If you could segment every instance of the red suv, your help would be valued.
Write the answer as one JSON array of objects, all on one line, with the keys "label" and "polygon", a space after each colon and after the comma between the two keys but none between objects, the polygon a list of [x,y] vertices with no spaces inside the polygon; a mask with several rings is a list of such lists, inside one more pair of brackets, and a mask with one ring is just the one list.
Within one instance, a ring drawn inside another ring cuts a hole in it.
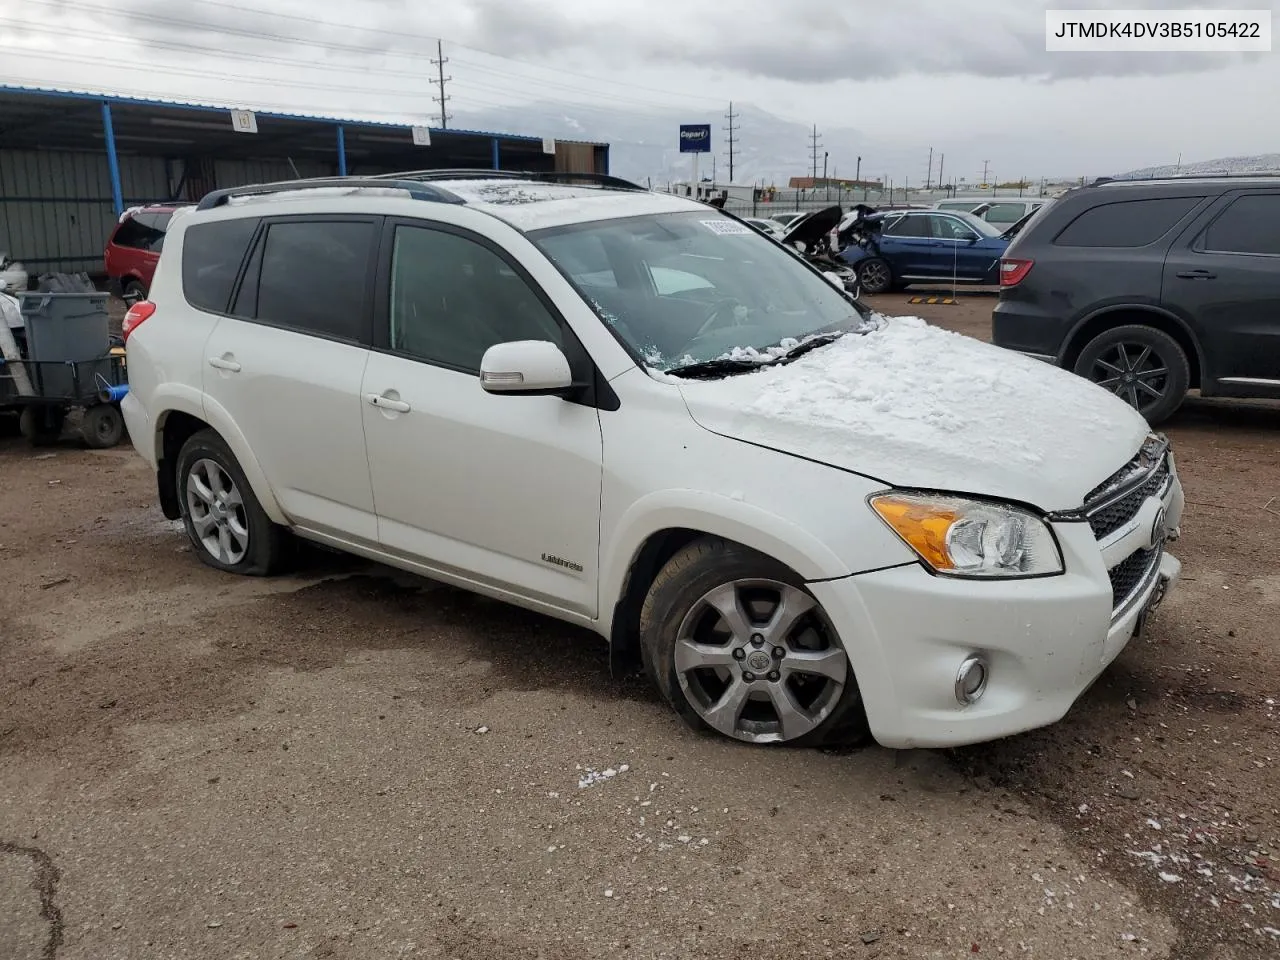
[{"label": "red suv", "polygon": [[105,269],[116,290],[123,295],[145,298],[149,289],[171,217],[178,208],[188,204],[154,204],[133,208],[125,212],[108,241],[104,254]]}]

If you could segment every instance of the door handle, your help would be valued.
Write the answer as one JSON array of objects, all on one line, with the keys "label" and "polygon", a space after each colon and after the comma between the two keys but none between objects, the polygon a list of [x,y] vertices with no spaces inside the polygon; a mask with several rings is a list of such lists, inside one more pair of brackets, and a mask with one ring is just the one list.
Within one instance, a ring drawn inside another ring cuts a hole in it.
[{"label": "door handle", "polygon": [[1210,271],[1202,269],[1197,269],[1193,270],[1177,272],[1176,277],[1185,279],[1216,279],[1216,274]]},{"label": "door handle", "polygon": [[210,357],[208,360],[209,365],[217,369],[233,372],[239,372],[242,366],[236,361],[222,357]]},{"label": "door handle", "polygon": [[406,413],[411,411],[411,405],[404,401],[393,399],[377,394],[365,394],[365,400],[371,405],[380,409],[402,413]]}]

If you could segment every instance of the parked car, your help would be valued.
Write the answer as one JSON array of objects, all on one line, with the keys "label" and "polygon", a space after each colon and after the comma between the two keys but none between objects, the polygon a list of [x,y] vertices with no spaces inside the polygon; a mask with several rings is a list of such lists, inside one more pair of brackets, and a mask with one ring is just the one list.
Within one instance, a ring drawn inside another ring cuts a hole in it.
[{"label": "parked car", "polygon": [[121,216],[108,241],[104,254],[105,269],[115,293],[132,299],[145,297],[150,286],[172,215],[183,204],[152,204],[129,209]]},{"label": "parked car", "polygon": [[615,670],[639,660],[678,714],[692,725],[752,743],[844,742],[866,730],[890,747],[942,746],[986,740],[1056,722],[1130,640],[1181,568],[1164,544],[1177,533],[1184,500],[1169,445],[1120,399],[1068,373],[912,319],[876,316],[783,246],[707,205],[600,177],[594,186],[562,184],[558,175],[455,171],[289,183],[215,192],[173,223],[148,300],[132,306],[124,322],[131,389],[123,402],[132,443],[155,472],[164,516],[182,520],[196,557],[222,572],[267,575],[285,564],[290,533],[580,625],[607,637]]},{"label": "parked car", "polygon": [[744,218],[744,222],[769,236],[776,238],[781,238],[786,231],[784,227],[778,221],[764,218]]},{"label": "parked car", "polygon": [[1006,228],[1031,216],[1044,206],[1052,202],[1051,198],[997,198],[981,200],[966,199],[938,201],[932,208],[943,211],[968,212],[1002,228]]},{"label": "parked car", "polygon": [[772,215],[766,219],[771,219],[785,228],[789,226],[802,217],[808,216],[809,211],[792,211]]},{"label": "parked car", "polygon": [[926,211],[876,212],[857,220],[846,228],[842,237],[849,240],[838,255],[856,270],[862,291],[868,294],[879,294],[915,283],[955,282],[965,284],[999,284],[999,260],[1010,242],[1003,231],[970,213]]},{"label": "parked car", "polygon": [[1280,398],[1280,203],[1280,180],[1273,178],[1187,178],[1104,182],[1072,190],[1030,222],[1006,253],[1001,268],[1002,287],[993,318],[994,342],[1066,367],[1123,397],[1154,425],[1164,421],[1179,408],[1189,388],[1206,396]]}]

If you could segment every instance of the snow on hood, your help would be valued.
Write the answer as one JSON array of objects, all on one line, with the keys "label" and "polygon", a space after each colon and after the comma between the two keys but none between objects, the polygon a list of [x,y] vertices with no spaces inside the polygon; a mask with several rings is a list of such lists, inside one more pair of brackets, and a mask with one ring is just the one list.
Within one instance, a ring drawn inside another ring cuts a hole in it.
[{"label": "snow on hood", "polygon": [[710,431],[851,470],[897,486],[956,491],[1025,502],[1049,511],[1079,507],[1085,495],[1124,465],[1136,453],[1150,431],[1144,419],[1120,399],[1084,379],[1045,362],[934,327],[915,317],[880,318],[881,328],[866,334],[849,334],[788,364],[709,381],[676,379],[693,419]]}]

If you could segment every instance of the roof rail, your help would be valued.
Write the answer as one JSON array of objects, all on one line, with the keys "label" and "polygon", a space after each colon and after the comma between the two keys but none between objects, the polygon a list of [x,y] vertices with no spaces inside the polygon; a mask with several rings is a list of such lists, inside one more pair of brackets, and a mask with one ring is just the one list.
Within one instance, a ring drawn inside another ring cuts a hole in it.
[{"label": "roof rail", "polygon": [[264,195],[303,190],[330,188],[363,188],[398,189],[406,191],[412,199],[443,203],[462,204],[464,199],[446,190],[428,185],[416,179],[399,179],[379,177],[323,177],[243,186],[214,190],[204,196],[196,206],[196,210],[207,210],[226,204],[231,198]]},{"label": "roof rail", "polygon": [[397,179],[427,182],[437,180],[483,180],[490,179],[531,180],[540,182],[585,185],[610,189],[649,192],[647,188],[631,181],[605,174],[561,171],[524,171],[463,168],[459,169],[434,169],[398,172],[389,174],[375,175],[374,179]]}]

